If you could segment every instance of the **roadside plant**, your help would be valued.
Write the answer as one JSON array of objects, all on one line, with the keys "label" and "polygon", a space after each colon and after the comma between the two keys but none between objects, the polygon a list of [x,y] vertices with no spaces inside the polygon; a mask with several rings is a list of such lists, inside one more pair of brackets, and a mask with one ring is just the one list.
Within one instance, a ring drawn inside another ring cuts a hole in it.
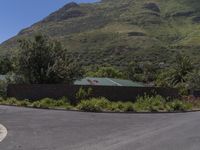
[{"label": "roadside plant", "polygon": [[15,98],[8,98],[6,99],[0,98],[0,105],[10,105],[17,106],[32,107],[36,108],[53,109],[77,110],[79,110],[89,112],[175,112],[179,111],[180,112],[200,108],[200,105],[198,100],[186,101],[188,100],[177,100],[179,99],[171,100],[169,101],[158,95],[156,96],[149,96],[145,95],[145,96],[138,97],[136,102],[112,102],[105,98],[93,98],[82,100],[75,106],[70,105],[69,101],[64,97],[60,99],[57,100],[49,98],[45,98],[37,101],[23,100],[18,100]]},{"label": "roadside plant", "polygon": [[92,98],[88,100],[82,100],[77,106],[78,109],[83,111],[96,112],[101,112],[108,109],[106,108],[109,108],[110,102],[110,101],[105,98]]},{"label": "roadside plant", "polygon": [[87,99],[92,95],[92,88],[85,88],[81,87],[76,94],[76,99],[80,100]]},{"label": "roadside plant", "polygon": [[134,112],[135,111],[134,107],[134,103],[130,102],[111,102],[108,109],[110,110],[108,111],[121,112]]},{"label": "roadside plant", "polygon": [[166,104],[168,109],[170,110],[168,111],[183,111],[190,110],[192,108],[192,104],[190,104],[190,103],[178,100],[173,100],[175,101],[169,102]]},{"label": "roadside plant", "polygon": [[135,103],[134,104],[135,110],[138,111],[163,111],[165,109],[164,105],[166,101],[165,100],[162,96],[158,95],[154,96],[152,96],[144,95],[146,96],[138,97]]},{"label": "roadside plant", "polygon": [[60,100],[56,100],[49,98],[45,98],[40,100],[39,100],[32,103],[32,106],[36,108],[61,108],[70,109],[71,107],[70,103],[65,99],[67,98],[61,98]]}]

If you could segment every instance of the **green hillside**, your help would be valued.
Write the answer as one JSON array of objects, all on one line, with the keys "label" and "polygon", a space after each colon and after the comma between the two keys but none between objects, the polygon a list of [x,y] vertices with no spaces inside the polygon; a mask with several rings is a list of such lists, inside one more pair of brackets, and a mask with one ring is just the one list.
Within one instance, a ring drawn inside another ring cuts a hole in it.
[{"label": "green hillside", "polygon": [[102,0],[102,2],[90,4],[83,4],[69,3],[62,8],[30,27],[21,31],[18,35],[0,45],[0,53],[4,55],[16,52],[18,48],[17,40],[26,37],[30,38],[34,35],[40,33],[46,34],[62,42],[64,46],[68,49],[68,53],[72,53],[77,59],[85,65],[104,64],[110,64],[122,67],[126,65],[132,60],[143,61],[151,61],[157,64],[162,63],[172,63],[174,56],[179,52],[183,52],[191,56],[196,63],[198,63],[200,59],[200,0]]}]

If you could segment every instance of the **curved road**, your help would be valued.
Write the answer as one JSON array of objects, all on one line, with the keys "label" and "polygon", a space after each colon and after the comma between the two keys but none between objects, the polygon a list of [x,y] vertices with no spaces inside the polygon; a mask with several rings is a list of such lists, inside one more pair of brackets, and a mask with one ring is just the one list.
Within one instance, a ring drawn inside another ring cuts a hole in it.
[{"label": "curved road", "polygon": [[190,113],[164,114],[99,114],[91,113],[69,112],[65,111],[43,110],[23,108],[0,106],[0,121],[8,130],[8,135],[0,145],[0,150],[200,150],[200,112]]}]

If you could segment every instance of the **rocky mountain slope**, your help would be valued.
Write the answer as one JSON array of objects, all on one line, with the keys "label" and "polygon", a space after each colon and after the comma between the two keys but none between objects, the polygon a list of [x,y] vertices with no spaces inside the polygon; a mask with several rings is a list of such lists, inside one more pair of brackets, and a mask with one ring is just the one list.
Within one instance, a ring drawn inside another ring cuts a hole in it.
[{"label": "rocky mountain slope", "polygon": [[101,2],[90,4],[83,4],[69,3],[62,8],[46,17],[44,19],[28,28],[22,30],[19,34],[0,45],[0,51],[1,55],[10,54],[18,50],[17,40],[26,37],[30,38],[34,35],[40,33],[46,34],[62,42],[64,46],[68,49],[68,53],[72,53],[77,59],[85,65],[103,64],[105,63],[117,66],[126,66],[131,60],[146,61],[151,61],[155,63],[172,63],[174,56],[179,52],[183,52],[190,56],[198,63],[200,59],[200,0],[102,0]]}]

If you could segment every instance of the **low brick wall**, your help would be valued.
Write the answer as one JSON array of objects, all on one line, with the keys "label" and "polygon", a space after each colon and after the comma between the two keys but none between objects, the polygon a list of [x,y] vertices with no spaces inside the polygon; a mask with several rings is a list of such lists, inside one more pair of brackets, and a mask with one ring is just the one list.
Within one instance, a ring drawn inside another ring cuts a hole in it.
[{"label": "low brick wall", "polygon": [[168,97],[173,98],[178,97],[178,92],[176,89],[168,88],[148,87],[123,87],[103,86],[86,86],[70,85],[62,84],[38,85],[14,84],[8,86],[7,91],[7,96],[10,97],[14,97],[18,99],[23,99],[36,100],[48,97],[51,98],[57,99],[62,97],[65,96],[73,103],[77,102],[76,98],[76,94],[79,90],[81,87],[85,89],[92,88],[92,93],[91,97],[105,97],[110,100],[113,101],[135,101],[138,96],[142,96],[146,94],[149,95],[153,95],[158,94],[164,97]]}]

